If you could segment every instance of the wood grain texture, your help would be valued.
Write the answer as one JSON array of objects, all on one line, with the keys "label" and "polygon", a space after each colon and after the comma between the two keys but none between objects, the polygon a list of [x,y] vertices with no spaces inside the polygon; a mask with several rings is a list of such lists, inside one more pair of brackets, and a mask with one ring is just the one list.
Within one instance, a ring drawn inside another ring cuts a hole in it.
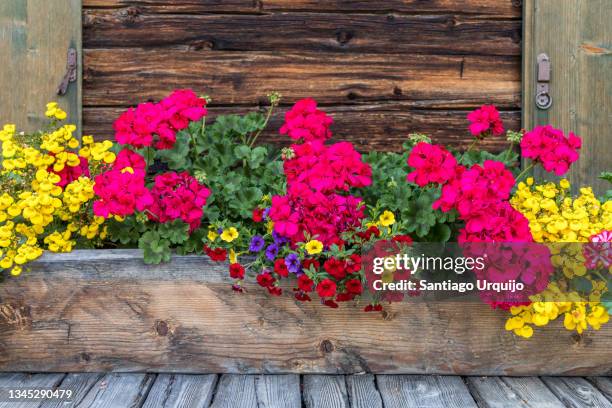
[{"label": "wood grain texture", "polygon": [[130,105],[151,99],[158,100],[166,96],[175,88],[189,86],[199,92],[211,95],[217,104],[257,104],[271,91],[279,91],[287,102],[311,96],[323,104],[352,103],[377,100],[409,101],[422,106],[440,105],[443,100],[445,107],[475,105],[486,101],[502,107],[517,107],[520,102],[519,60],[514,57],[427,56],[415,55],[408,59],[402,54],[381,55],[377,54],[330,54],[323,57],[319,54],[299,54],[254,52],[246,53],[198,51],[173,51],[171,59],[166,52],[131,49],[86,50],[84,81],[84,104],[88,106]]},{"label": "wood grain texture", "polygon": [[350,402],[350,406],[353,408],[383,408],[381,397],[376,387],[376,380],[374,375],[370,374],[366,374],[364,375],[350,375],[346,376],[346,385]]},{"label": "wood grain texture", "polygon": [[451,408],[476,408],[476,405],[461,377],[453,376],[410,376],[378,375],[377,382],[383,401],[385,408],[400,408],[410,406],[416,406],[424,408],[436,408],[440,407]]},{"label": "wood grain texture", "polygon": [[[52,389],[58,386],[66,375],[62,373],[54,373],[52,374],[0,374],[0,387],[2,391],[3,400],[0,401],[0,408],[14,408],[16,403],[16,402],[8,399],[8,389]],[[27,401],[17,402],[20,408],[38,408],[42,401],[32,400]]]},{"label": "wood grain texture", "polygon": [[480,408],[557,408],[564,407],[562,403],[538,377],[466,377],[466,381],[472,395]]},{"label": "wood grain texture", "polygon": [[69,404],[68,402],[61,400],[47,400],[42,402],[39,408],[62,408],[67,406],[82,406],[81,403],[87,394],[90,392],[94,385],[100,381],[104,374],[100,373],[68,373],[57,387],[58,389],[65,390],[71,390],[73,394]]},{"label": "wood grain texture", "polygon": [[497,20],[482,18],[447,15],[403,16],[367,14],[349,15],[338,13],[279,13],[259,15],[212,15],[172,14],[166,15],[142,13],[136,8],[114,11],[86,10],[83,19],[83,40],[87,48],[130,47],[177,47],[185,49],[208,49],[224,51],[322,52],[365,53],[405,53],[519,56],[521,52],[521,22],[517,20]]},{"label": "wood grain texture", "polygon": [[606,396],[612,402],[612,377],[591,377],[587,379],[592,382],[600,392]]},{"label": "wood grain texture", "polygon": [[220,12],[249,13],[277,11],[323,11],[346,12],[370,12],[385,13],[389,12],[410,13],[453,13],[486,15],[501,18],[519,18],[521,14],[521,1],[511,0],[390,0],[381,1],[361,0],[207,0],[165,0],[161,2],[157,0],[84,0],[84,8],[108,8],[137,7],[142,10],[153,13],[186,13],[190,14]]},{"label": "wood grain texture", "polygon": [[255,386],[255,376],[248,376],[229,374],[224,374],[220,378],[211,408],[232,408],[236,407],[247,408],[258,408],[257,397]]},{"label": "wood grain texture", "polygon": [[345,377],[342,375],[306,375],[303,379],[303,399],[305,408],[351,408],[346,387]]},{"label": "wood grain texture", "polygon": [[[69,120],[80,128],[81,88],[80,58],[81,52],[81,0],[2,0],[0,4],[0,59],[4,62],[0,74],[0,86],[2,93],[0,100],[0,125],[7,123],[16,124],[19,130],[30,131],[38,129],[48,122],[44,115],[46,102],[57,101],[67,111]],[[57,96],[56,91],[66,71],[67,50],[71,47],[79,50],[79,72],[77,81],[69,86],[67,94],[61,97]]]},{"label": "wood grain texture", "polygon": [[255,386],[257,398],[258,408],[301,408],[302,404],[301,394],[300,375],[288,374],[286,375],[260,375],[255,377]]},{"label": "wood grain texture", "polygon": [[159,374],[148,393],[143,408],[198,408],[209,407],[212,399],[217,380],[217,376],[213,374],[207,375],[164,374],[163,374]]},{"label": "wood grain texture", "polygon": [[141,406],[144,401],[156,376],[149,374],[107,374],[98,380],[79,404],[79,406],[88,407],[106,408],[127,407],[136,407]]},{"label": "wood grain texture", "polygon": [[176,257],[169,264],[145,267],[137,250],[98,250],[46,255],[30,265],[32,270],[19,279],[9,279],[0,286],[0,371],[139,371],[197,373],[432,373],[474,375],[610,375],[612,326],[578,337],[565,330],[560,321],[538,329],[528,342],[503,330],[507,314],[480,303],[454,302],[427,303],[415,301],[392,305],[385,318],[377,314],[361,312],[363,305],[345,305],[338,309],[329,309],[316,303],[296,303],[289,294],[273,299],[254,285],[249,285],[247,294],[233,293],[226,265],[212,262],[202,256]]},{"label": "wood grain texture", "polygon": [[[597,0],[586,2],[579,0],[529,0],[525,2],[524,77],[524,122],[527,129],[537,125],[550,124],[567,132],[571,131],[581,136],[583,140],[580,160],[574,164],[568,178],[577,186],[588,184],[594,186],[597,192],[604,192],[608,187],[607,183],[596,178],[600,173],[612,169],[612,148],[610,142],[610,130],[612,126],[612,83],[609,79],[612,75],[612,32],[609,28],[609,23],[612,19],[612,10],[609,0]],[[553,104],[549,110],[540,110],[535,106],[537,55],[544,52],[550,56],[552,66],[550,87]],[[537,175],[544,176],[540,170]]]},{"label": "wood grain texture", "polygon": [[566,407],[573,408],[591,407],[602,408],[608,408],[612,407],[612,401],[609,400],[590,383],[583,378],[573,377],[543,377],[542,379],[556,396],[560,400],[564,403]]},{"label": "wood grain texture", "polygon": [[[423,133],[429,135],[434,142],[453,146],[459,149],[467,148],[473,141],[473,137],[467,130],[467,112],[463,110],[444,110],[416,109],[408,103],[394,102],[390,103],[358,105],[352,106],[326,106],[321,108],[334,118],[334,122],[331,128],[334,135],[332,141],[350,141],[361,151],[397,151],[402,149],[402,144],[410,133]],[[114,132],[112,124],[126,108],[84,108],[84,134],[92,134],[98,139],[108,139],[113,140]],[[284,106],[278,109],[273,116],[267,129],[263,132],[260,140],[264,143],[274,143],[280,145],[288,145],[291,141],[288,137],[278,134],[288,107]],[[256,107],[215,107],[209,107],[209,119],[213,119],[219,115],[232,114],[244,114],[248,112],[265,109]],[[521,129],[520,111],[503,111],[501,116],[507,129]],[[503,138],[489,138],[482,142],[482,146],[491,151],[500,151],[508,146]]]}]

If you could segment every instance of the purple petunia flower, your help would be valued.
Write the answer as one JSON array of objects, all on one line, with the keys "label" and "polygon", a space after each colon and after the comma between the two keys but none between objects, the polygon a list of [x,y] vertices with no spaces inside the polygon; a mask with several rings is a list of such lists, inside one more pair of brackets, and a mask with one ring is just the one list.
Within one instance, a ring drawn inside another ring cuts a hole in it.
[{"label": "purple petunia flower", "polygon": [[266,249],[265,254],[268,260],[273,261],[276,257],[278,253],[279,249],[277,244],[270,244]]},{"label": "purple petunia flower", "polygon": [[270,210],[270,207],[266,208],[265,207],[263,214],[263,219],[264,221],[268,221],[269,214]]},{"label": "purple petunia flower", "polygon": [[253,236],[250,243],[249,250],[252,252],[258,252],[262,250],[265,244],[263,237],[259,235],[254,235],[256,236]]},{"label": "purple petunia flower", "polygon": [[289,241],[287,238],[282,236],[275,231],[273,231],[272,234],[272,236],[274,240],[274,242],[280,246],[281,246]]},{"label": "purple petunia flower", "polygon": [[297,255],[298,254],[291,253],[285,257],[285,263],[289,272],[294,273],[298,273],[301,269],[301,267],[299,259]]}]

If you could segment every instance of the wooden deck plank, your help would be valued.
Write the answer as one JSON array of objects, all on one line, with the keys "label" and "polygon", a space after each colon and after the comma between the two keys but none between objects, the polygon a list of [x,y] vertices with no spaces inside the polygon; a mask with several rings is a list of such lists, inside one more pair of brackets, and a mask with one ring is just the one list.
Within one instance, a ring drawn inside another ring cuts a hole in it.
[{"label": "wooden deck plank", "polygon": [[[9,389],[52,389],[59,385],[65,376],[63,373],[43,374],[11,373],[0,373],[0,387],[3,391],[3,393],[7,393]],[[5,399],[0,401],[0,408],[13,408],[17,405],[21,408],[38,408],[41,403],[39,400],[22,400],[18,402]],[[8,397],[8,393],[2,397]]]},{"label": "wooden deck plank", "polygon": [[563,407],[562,403],[538,377],[467,377],[466,380],[472,395],[480,408],[556,408]]},{"label": "wooden deck plank", "polygon": [[143,403],[155,378],[155,375],[149,374],[107,374],[98,380],[83,399],[79,406],[86,407],[106,408],[127,407],[138,407]]},{"label": "wooden deck plank", "polygon": [[301,398],[300,379],[299,375],[290,374],[288,375],[260,375],[255,377],[255,384],[258,406],[260,408],[301,408]]},{"label": "wooden deck plank", "polygon": [[49,400],[42,403],[39,408],[63,408],[67,406],[78,406],[96,383],[105,375],[101,373],[70,373],[62,380],[57,389],[72,390],[72,395],[69,405],[66,401],[58,400]]},{"label": "wooden deck plank", "polygon": [[224,374],[220,378],[211,407],[212,408],[232,408],[236,407],[247,408],[258,408],[256,391],[255,386],[255,376],[251,375],[246,375]]},{"label": "wooden deck plank", "polygon": [[576,377],[543,377],[542,379],[545,383],[557,397],[560,400],[568,407],[573,408],[591,407],[598,408],[612,408],[612,402],[605,397],[602,393],[584,378]]},{"label": "wooden deck plank", "polygon": [[151,387],[144,404],[142,408],[201,408],[208,407],[211,402],[217,380],[216,374],[202,375],[160,374],[159,374]]},{"label": "wooden deck plank", "polygon": [[346,376],[346,384],[350,403],[352,408],[383,408],[381,397],[376,387],[376,380],[374,375],[370,374],[366,374],[364,375],[350,375]]},{"label": "wooden deck plank", "polygon": [[415,406],[422,408],[476,408],[477,406],[462,378],[457,376],[413,375],[377,375],[378,388],[382,397],[385,408],[401,408]]},{"label": "wooden deck plank", "polygon": [[343,375],[305,375],[303,378],[303,400],[306,408],[350,408],[345,378]]},{"label": "wooden deck plank", "polygon": [[605,395],[608,399],[612,401],[612,377],[589,377],[588,380],[592,382],[600,392]]}]

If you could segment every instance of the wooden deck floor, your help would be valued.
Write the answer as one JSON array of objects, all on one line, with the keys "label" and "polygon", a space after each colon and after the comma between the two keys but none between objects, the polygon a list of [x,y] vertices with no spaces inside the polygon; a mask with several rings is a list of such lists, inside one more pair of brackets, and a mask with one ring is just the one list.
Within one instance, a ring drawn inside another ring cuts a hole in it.
[{"label": "wooden deck floor", "polygon": [[[41,374],[5,373],[0,375],[1,407],[88,407],[111,408],[134,407],[159,408],[179,408],[202,407],[225,408],[303,407],[310,408],[394,408],[417,407],[463,408],[478,407],[504,408],[529,407],[540,408],[573,407],[612,407],[612,377],[471,377],[404,375],[229,375],[115,374],[80,373],[74,374]],[[6,397],[7,389],[69,389],[73,391],[72,401],[45,401],[11,402]]]}]

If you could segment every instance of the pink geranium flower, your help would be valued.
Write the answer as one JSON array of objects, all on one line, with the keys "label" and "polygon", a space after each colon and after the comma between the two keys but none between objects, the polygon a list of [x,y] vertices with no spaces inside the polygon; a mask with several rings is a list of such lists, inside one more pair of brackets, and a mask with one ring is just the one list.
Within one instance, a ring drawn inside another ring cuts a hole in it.
[{"label": "pink geranium flower", "polygon": [[498,136],[503,135],[504,131],[503,123],[499,113],[495,106],[491,105],[483,105],[482,107],[468,114],[467,118],[470,122],[469,131],[475,136],[479,138],[483,137],[488,133]]}]

